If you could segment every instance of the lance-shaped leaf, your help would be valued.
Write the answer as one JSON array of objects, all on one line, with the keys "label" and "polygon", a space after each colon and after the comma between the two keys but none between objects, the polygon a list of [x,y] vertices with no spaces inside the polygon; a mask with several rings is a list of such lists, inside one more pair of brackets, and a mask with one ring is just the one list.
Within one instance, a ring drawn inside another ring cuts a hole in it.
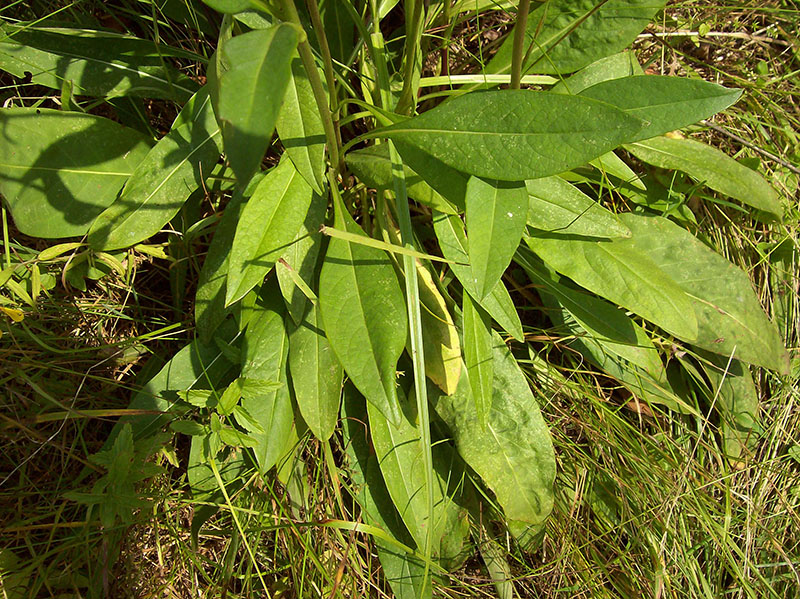
[{"label": "lance-shaped leaf", "polygon": [[305,295],[295,282],[297,276],[310,287],[315,280],[319,253],[321,248],[322,238],[319,234],[320,226],[324,224],[327,208],[327,197],[314,193],[305,218],[289,247],[281,254],[281,259],[287,268],[277,267],[276,273],[280,287],[288,312],[295,324],[299,324],[305,314],[308,302]]},{"label": "lance-shaped leaf", "polygon": [[[457,215],[435,214],[433,220],[434,228],[443,256],[453,262],[449,265],[462,285],[475,299],[477,291],[469,264],[468,245],[463,224]],[[478,302],[502,328],[519,341],[523,341],[524,337],[521,323],[512,299],[503,283],[499,281],[488,295]]]},{"label": "lance-shaped leaf", "polygon": [[93,220],[114,201],[120,188],[147,154],[153,142],[140,133],[107,119],[86,114],[45,109],[12,108],[0,110],[0,128],[3,138],[0,148],[0,188],[18,229],[27,235],[46,238],[79,236],[85,234]]},{"label": "lance-shaped leaf", "polygon": [[220,50],[222,63],[227,68],[222,72],[216,72],[215,111],[222,130],[225,153],[238,181],[243,185],[257,171],[272,136],[277,118],[291,77],[290,65],[298,42],[297,28],[287,22],[265,29],[252,31],[232,38],[224,42]]},{"label": "lance-shaped leaf", "polygon": [[157,45],[152,41],[112,32],[83,29],[46,28],[5,24],[0,29],[0,68],[22,78],[30,73],[32,82],[58,90],[62,89],[65,83],[71,82],[74,95],[105,96],[119,96],[123,95],[165,99],[186,102],[198,89],[198,85],[179,71],[166,65],[165,57],[177,56],[195,61],[201,58],[189,52],[176,50],[165,44]]},{"label": "lance-shaped leaf", "polygon": [[492,404],[486,424],[482,425],[474,407],[467,374],[462,375],[457,392],[451,396],[443,396],[434,391],[431,395],[437,413],[447,425],[461,457],[475,470],[494,493],[507,518],[533,524],[542,523],[552,510],[555,473],[555,459],[550,434],[527,382],[514,357],[495,332],[494,337],[493,362],[494,375]]},{"label": "lance-shaped leaf", "polygon": [[711,400],[720,415],[720,424],[725,454],[731,459],[746,459],[756,446],[761,428],[759,421],[759,405],[758,396],[752,376],[746,364],[740,361],[723,356],[709,354],[704,356],[710,360],[710,364],[703,364],[703,368],[711,383]]},{"label": "lance-shaped leaf", "polygon": [[482,425],[486,424],[492,401],[493,365],[493,341],[490,317],[471,297],[466,291],[463,295],[463,326],[464,344],[463,348],[464,360],[468,373],[477,416]]},{"label": "lance-shaped leaf", "polygon": [[643,140],[690,125],[725,109],[737,101],[741,94],[741,90],[728,89],[719,85],[701,80],[667,76],[643,75],[609,80],[597,84],[582,91],[580,95],[612,104],[629,114],[644,121],[645,126],[631,141]]},{"label": "lance-shaped leaf", "polygon": [[[256,389],[243,395],[241,405],[264,430],[249,433],[258,442],[253,450],[260,472],[265,473],[274,465],[284,449],[291,431],[293,415],[289,389],[287,363],[289,341],[284,327],[283,303],[276,285],[270,284],[262,288],[260,303],[255,309],[246,330],[243,347],[242,377],[282,382],[278,389]],[[247,427],[248,422],[239,422],[240,426]]]},{"label": "lance-shaped leaf", "polygon": [[440,444],[436,450],[438,467],[434,469],[434,498],[433,523],[428,520],[427,494],[425,486],[425,471],[423,465],[423,449],[420,443],[420,433],[414,408],[414,397],[406,398],[400,388],[398,392],[403,415],[398,425],[392,425],[374,405],[367,404],[371,437],[381,472],[390,496],[418,547],[424,547],[428,528],[432,527],[434,549],[433,557],[450,558],[454,556],[445,554],[444,537],[451,532],[460,528],[461,510],[448,492],[449,480],[457,481],[462,473],[453,470],[452,456],[448,456],[448,447]]},{"label": "lance-shaped leaf", "polygon": [[457,330],[444,298],[437,287],[430,273],[418,260],[416,264],[421,308],[422,333],[426,376],[447,394],[453,393],[457,386],[461,371],[461,348]]},{"label": "lance-shaped leaf", "polygon": [[297,171],[289,159],[285,158],[263,178],[245,207],[237,226],[229,258],[226,297],[225,304],[229,305],[242,298],[262,280],[294,240],[307,215],[314,191]]},{"label": "lance-shaped leaf", "polygon": [[302,322],[292,330],[289,336],[289,365],[296,401],[304,420],[315,436],[322,441],[326,441],[332,435],[338,418],[343,376],[342,368],[333,351],[323,330],[318,308],[312,305]]},{"label": "lance-shaped leaf", "polygon": [[224,319],[228,311],[225,307],[225,294],[229,255],[238,223],[245,205],[259,184],[263,175],[258,175],[252,178],[246,189],[237,188],[227,206],[215,231],[200,273],[195,300],[195,318],[197,331],[201,339],[208,343],[214,331]]},{"label": "lance-shaped leaf", "polygon": [[690,233],[667,219],[626,214],[620,217],[633,233],[633,237],[625,243],[644,253],[680,286],[690,299],[692,312],[696,315],[699,334],[690,342],[703,349],[788,374],[789,370],[789,358],[776,326],[769,320],[753,290],[752,284],[746,274],[697,239]]},{"label": "lance-shaped leaf", "polygon": [[[523,75],[527,72],[561,74],[575,71],[598,59],[626,48],[664,6],[666,0],[551,0],[536,5],[528,17],[524,44],[525,48],[531,47],[531,51],[523,68]],[[487,71],[493,73],[510,72],[513,41],[513,33],[501,47],[488,66]]]},{"label": "lance-shaped leaf", "polygon": [[486,297],[500,280],[518,246],[525,228],[528,209],[528,196],[523,183],[506,183],[499,181],[488,181],[475,177],[471,177],[467,186],[466,203],[466,225],[469,242],[469,259],[478,299]]},{"label": "lance-shaped leaf", "polygon": [[107,250],[128,247],[156,234],[179,210],[190,194],[201,187],[203,181],[219,158],[218,138],[219,134],[207,90],[203,87],[185,106],[176,119],[170,132],[153,147],[131,175],[118,199],[99,215],[90,228],[88,235],[89,243],[94,249]]},{"label": "lance-shaped leaf", "polygon": [[[399,422],[401,416],[396,393],[396,365],[405,345],[408,324],[405,302],[390,259],[383,251],[332,237],[327,250],[319,279],[319,306],[326,334],[345,371],[360,392],[392,422]],[[340,199],[335,200],[335,227],[348,232],[363,235],[362,231],[347,212]]]},{"label": "lance-shaped leaf", "polygon": [[324,189],[325,153],[325,135],[321,117],[313,93],[310,82],[300,59],[296,56],[291,62],[290,76],[282,106],[276,121],[276,128],[280,139],[290,158],[298,171],[317,194],[322,194]]},{"label": "lance-shaped leaf", "polygon": [[615,215],[568,182],[556,176],[526,181],[526,187],[529,198],[527,224],[541,230],[556,233],[609,238],[630,236],[630,232]]},{"label": "lance-shaped leaf", "polygon": [[784,211],[777,193],[761,175],[718,150],[695,140],[658,137],[624,146],[625,149],[644,162],[662,168],[682,171],[697,181],[712,189],[780,219]]},{"label": "lance-shaped leaf", "polygon": [[637,59],[635,51],[625,51],[601,58],[583,68],[569,77],[561,81],[550,89],[551,93],[577,94],[585,89],[603,81],[643,74],[643,70]]},{"label": "lance-shaped leaf", "polygon": [[[399,143],[397,148],[405,162],[404,145],[423,151],[450,167],[475,176],[506,181],[520,181],[561,173],[602,155],[635,136],[642,126],[641,121],[608,104],[579,96],[567,96],[527,90],[499,90],[458,96],[425,113],[384,129],[380,133]],[[408,163],[415,169],[413,160]]]},{"label": "lance-shaped leaf", "polygon": [[[361,181],[370,187],[392,189],[393,185],[391,161],[389,157],[389,146],[385,144],[371,146],[354,152],[349,152],[346,157],[347,166]],[[408,197],[442,212],[450,214],[455,214],[459,212],[458,207],[454,205],[439,193],[420,176],[404,163],[403,167]],[[463,211],[463,194],[461,194],[461,203]]]}]

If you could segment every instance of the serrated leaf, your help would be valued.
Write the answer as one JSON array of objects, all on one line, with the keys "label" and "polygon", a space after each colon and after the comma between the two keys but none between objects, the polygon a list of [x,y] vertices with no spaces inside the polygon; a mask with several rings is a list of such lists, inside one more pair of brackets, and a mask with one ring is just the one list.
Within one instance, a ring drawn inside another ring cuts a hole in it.
[{"label": "serrated leaf", "polygon": [[[206,455],[204,438],[199,436],[192,439],[187,466],[187,476],[193,499],[197,501],[217,501],[222,500],[223,496],[209,463],[209,459]],[[245,467],[245,461],[241,451],[233,448],[223,448],[214,458],[217,469],[229,493],[231,493],[238,479]]]},{"label": "serrated leaf", "polygon": [[[315,193],[312,197],[306,216],[289,247],[284,251],[281,257],[287,267],[293,269],[295,274],[303,281],[310,286],[316,282],[316,277],[319,253],[322,245],[322,236],[318,234],[326,218],[327,206],[327,196],[322,196]],[[279,284],[288,312],[295,324],[300,324],[306,311],[308,300],[304,293],[297,286],[290,272],[285,268],[277,267],[276,272]]]},{"label": "serrated leaf", "polygon": [[237,423],[251,433],[265,433],[264,429],[258,421],[244,408],[240,405],[238,405],[233,408],[233,416]]},{"label": "serrated leaf", "polygon": [[[262,393],[249,393],[242,398],[241,405],[263,429],[263,433],[252,431],[252,437],[258,442],[253,451],[260,472],[265,473],[273,466],[282,452],[291,429],[293,414],[288,385],[287,357],[288,353],[288,341],[283,322],[283,304],[276,285],[271,283],[262,288],[262,305],[256,307],[245,332],[244,355],[241,377],[265,379],[284,383],[280,388]],[[245,428],[247,423],[240,423]]]},{"label": "serrated leaf", "polygon": [[175,432],[189,436],[202,436],[208,434],[208,429],[202,425],[194,421],[174,421],[170,423],[170,429]]},{"label": "serrated leaf", "polygon": [[307,215],[312,200],[313,192],[288,158],[284,158],[278,165],[269,171],[255,190],[245,206],[240,217],[229,256],[226,289],[226,305],[230,305],[243,297],[261,281],[288,248]]},{"label": "serrated leaf", "polygon": [[144,135],[107,119],[86,114],[45,109],[11,108],[0,110],[0,128],[4,137],[0,149],[0,189],[18,229],[29,236],[48,238],[79,236],[85,234],[93,220],[115,200],[118,192],[148,153],[152,142]]},{"label": "serrated leaf", "polygon": [[237,378],[223,391],[219,398],[217,406],[217,412],[226,416],[231,414],[234,408],[238,403],[243,394],[243,381],[241,378]]},{"label": "serrated leaf", "polygon": [[[397,401],[395,375],[397,362],[405,346],[408,325],[405,302],[390,259],[383,251],[331,237],[320,275],[319,286],[319,306],[326,334],[335,353],[347,374],[362,394],[392,422],[398,422],[401,416]],[[335,227],[360,236],[364,233],[347,212],[338,197],[335,202]]]},{"label": "serrated leaf", "polygon": [[6,23],[0,29],[0,68],[22,79],[30,72],[32,82],[60,91],[67,81],[73,86],[73,94],[103,97],[111,97],[125,95],[185,102],[198,90],[198,85],[179,71],[168,66],[165,60],[166,56],[180,56],[194,61],[200,58],[192,53],[176,50],[165,44],[158,45],[152,41],[112,32],[81,29],[34,27],[28,25],[13,25]]},{"label": "serrated leaf", "polygon": [[[598,59],[626,48],[664,6],[665,0],[552,0],[535,5],[528,17],[525,35],[524,48],[532,48],[522,70],[523,74],[530,73],[562,74],[575,71]],[[494,73],[510,72],[513,38],[513,31],[488,66],[486,71]]]},{"label": "serrated leaf", "polygon": [[502,90],[458,95],[425,113],[381,130],[380,134],[398,142],[397,148],[405,162],[404,145],[424,151],[450,167],[478,177],[508,181],[520,181],[556,174],[578,166],[611,150],[635,136],[642,126],[640,121],[607,104],[579,96],[567,96],[527,90]]},{"label": "serrated leaf", "polygon": [[224,427],[219,431],[220,439],[223,444],[233,447],[242,447],[255,448],[259,446],[259,442],[254,438],[234,428],[228,427]]},{"label": "serrated leaf", "polygon": [[254,192],[264,175],[260,173],[254,176],[245,188],[237,188],[227,205],[215,232],[204,261],[199,277],[195,301],[195,319],[197,331],[201,339],[207,342],[215,330],[231,310],[225,309],[225,296],[229,257],[237,226],[245,205]]},{"label": "serrated leaf", "polygon": [[741,94],[741,90],[728,89],[719,85],[698,79],[652,75],[643,75],[613,79],[599,83],[580,92],[581,96],[588,97],[608,103],[643,121],[646,125],[631,141],[637,141],[650,138],[688,126],[725,109],[737,101]]},{"label": "serrated leaf", "polygon": [[215,391],[204,389],[192,389],[184,391],[178,391],[177,395],[186,402],[196,407],[205,408],[212,408],[216,406],[217,402],[217,397]]},{"label": "serrated leaf", "polygon": [[153,147],[133,172],[117,200],[98,216],[89,230],[88,237],[89,243],[95,250],[108,250],[129,247],[155,234],[177,214],[184,202],[192,192],[200,187],[219,157],[218,139],[219,131],[215,122],[207,89],[203,87],[186,105],[176,119],[170,132]]},{"label": "serrated leaf", "polygon": [[[323,194],[325,182],[325,132],[310,82],[300,59],[296,56],[291,62],[290,76],[282,106],[276,120],[277,133],[295,167],[317,194]],[[320,72],[320,81],[324,79]]]},{"label": "serrated leaf", "polygon": [[712,189],[780,219],[784,211],[777,193],[761,175],[733,159],[715,148],[691,139],[679,139],[664,137],[658,137],[624,146],[625,149],[644,162],[662,168],[682,171],[700,183]]},{"label": "serrated leaf", "polygon": [[636,313],[678,337],[690,341],[696,340],[698,329],[691,301],[682,288],[643,251],[624,243],[626,240],[603,240],[539,233],[525,237],[526,243],[546,264],[561,274],[570,278],[581,286],[603,297]]},{"label": "serrated leaf", "polygon": [[543,231],[584,236],[609,238],[630,236],[630,232],[615,215],[568,182],[556,176],[526,181],[526,187],[529,200],[527,218],[527,224]]},{"label": "serrated leaf", "polygon": [[691,301],[690,309],[696,316],[699,331],[695,338],[686,340],[705,350],[775,370],[785,374],[789,374],[789,358],[777,329],[764,312],[747,275],[685,230],[667,219],[626,214],[620,217],[633,233],[633,237],[625,243],[644,253],[683,289]]},{"label": "serrated leaf", "polygon": [[486,424],[492,401],[493,373],[493,364],[492,349],[493,341],[490,317],[481,307],[474,302],[468,293],[463,293],[463,329],[464,343],[463,347],[464,361],[468,374],[477,416],[482,425]]},{"label": "serrated leaf", "polygon": [[[469,261],[467,240],[463,224],[458,216],[434,213],[433,223],[435,233],[444,257],[453,262],[449,265],[462,285],[475,299],[477,293],[470,267],[466,265]],[[479,301],[480,305],[485,309],[500,326],[516,339],[520,341],[524,340],[522,325],[513,302],[501,280],[485,298]]]},{"label": "serrated leaf", "polygon": [[227,68],[224,72],[216,72],[215,80],[210,83],[216,86],[215,98],[219,98],[214,108],[222,131],[226,156],[240,184],[244,184],[257,171],[271,139],[280,108],[285,96],[291,75],[291,63],[298,41],[297,27],[283,22],[268,29],[255,30],[229,39],[221,45],[221,59]]},{"label": "serrated leaf", "polygon": [[289,367],[296,400],[303,418],[314,435],[321,441],[327,441],[333,433],[338,417],[343,377],[342,367],[334,353],[322,327],[322,321],[317,307],[312,305],[302,322],[291,331],[289,337]]},{"label": "serrated leaf", "polygon": [[443,296],[439,291],[430,272],[417,260],[416,265],[418,280],[418,285],[421,307],[422,335],[426,376],[447,394],[453,393],[457,386],[461,371],[461,347],[456,328]]},{"label": "serrated leaf", "polygon": [[469,260],[478,300],[486,297],[500,280],[518,246],[525,228],[528,209],[528,196],[523,183],[506,183],[499,181],[488,181],[472,176],[467,184],[466,205],[466,226],[469,243]]},{"label": "serrated leaf", "polygon": [[552,510],[555,473],[555,459],[550,434],[527,382],[514,357],[495,332],[493,347],[493,393],[491,409],[486,424],[482,425],[474,408],[468,375],[463,374],[456,393],[451,396],[444,396],[434,391],[430,395],[436,412],[447,424],[459,454],[482,479],[494,493],[507,518],[537,524],[542,523]]}]

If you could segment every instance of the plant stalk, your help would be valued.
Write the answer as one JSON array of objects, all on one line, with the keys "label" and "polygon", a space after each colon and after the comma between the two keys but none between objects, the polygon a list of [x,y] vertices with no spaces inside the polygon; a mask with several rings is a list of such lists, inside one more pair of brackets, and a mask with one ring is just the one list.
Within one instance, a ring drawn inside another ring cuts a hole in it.
[{"label": "plant stalk", "polygon": [[[403,78],[403,87],[395,111],[401,114],[412,114],[416,107],[416,102],[414,80],[415,69],[419,59],[420,45],[425,17],[425,9],[424,0],[408,0],[406,5],[411,7],[411,17],[407,22],[407,26],[404,53]],[[390,110],[390,107],[383,107]]]},{"label": "plant stalk", "polygon": [[[340,170],[341,162],[339,141],[330,107],[331,101],[326,93],[317,69],[313,53],[293,0],[281,0],[284,16],[290,22],[297,26],[304,33],[303,38],[298,45],[298,50],[309,80],[322,120],[332,167],[337,174]],[[332,94],[334,89],[329,90]]]},{"label": "plant stalk", "polygon": [[338,94],[336,90],[336,84],[333,66],[333,61],[324,27],[316,0],[306,0],[306,3],[314,30],[319,43],[325,77],[328,88],[329,99],[330,101],[329,107],[332,113],[332,118],[337,141],[337,146],[341,148],[341,133],[339,125]]},{"label": "plant stalk", "polygon": [[522,74],[523,56],[528,16],[530,8],[530,0],[521,0],[519,6],[517,13],[517,19],[514,31],[514,37],[512,51],[512,59],[510,89],[520,89],[520,85]]}]

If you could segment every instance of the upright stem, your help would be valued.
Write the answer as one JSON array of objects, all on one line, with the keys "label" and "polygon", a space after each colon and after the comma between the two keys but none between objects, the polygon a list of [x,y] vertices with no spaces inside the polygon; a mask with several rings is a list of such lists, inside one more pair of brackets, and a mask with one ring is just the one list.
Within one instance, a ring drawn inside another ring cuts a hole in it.
[{"label": "upright stem", "polygon": [[425,14],[424,5],[424,0],[408,0],[406,4],[411,6],[410,18],[407,23],[404,53],[403,87],[397,105],[396,112],[409,114],[415,110],[416,102],[414,84],[414,75],[416,66]]},{"label": "upright stem", "polygon": [[333,67],[333,61],[323,23],[319,12],[319,8],[316,0],[306,0],[306,4],[308,8],[311,20],[320,48],[323,63],[323,67],[330,99],[330,108],[337,137],[337,144],[341,148],[341,134],[338,123],[339,119],[338,104],[338,97]]},{"label": "upright stem", "polygon": [[528,17],[530,6],[530,0],[521,0],[518,8],[516,25],[515,26],[512,53],[511,79],[510,86],[511,89],[520,89],[520,85],[522,74],[522,70],[523,56]]},{"label": "upright stem", "polygon": [[[335,172],[339,172],[341,164],[339,143],[330,108],[330,99],[326,93],[317,69],[315,60],[306,34],[298,45],[298,51],[306,71],[322,120],[332,166]],[[288,20],[299,28],[305,34],[304,30],[293,0],[281,0],[282,7]],[[333,94],[333,89],[329,90]]]}]

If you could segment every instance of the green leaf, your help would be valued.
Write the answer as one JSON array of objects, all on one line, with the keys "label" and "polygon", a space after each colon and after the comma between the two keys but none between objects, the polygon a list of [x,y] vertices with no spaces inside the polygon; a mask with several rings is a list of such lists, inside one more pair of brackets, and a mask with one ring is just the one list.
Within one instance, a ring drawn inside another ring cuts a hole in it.
[{"label": "green leaf", "polygon": [[527,193],[529,197],[527,224],[534,228],[549,232],[584,236],[609,238],[630,236],[630,232],[619,220],[617,216],[586,195],[570,183],[556,176],[526,181]]},{"label": "green leaf", "polygon": [[[204,446],[206,441],[203,437],[197,436],[192,438],[187,467],[187,476],[193,499],[197,501],[205,501],[214,502],[223,500],[223,496],[209,463]],[[223,448],[214,458],[219,474],[230,494],[238,481],[245,467],[245,460],[241,451],[233,448]]]},{"label": "green leaf", "polygon": [[775,370],[785,374],[789,374],[789,358],[776,326],[769,320],[753,290],[752,284],[747,275],[685,230],[667,219],[626,214],[620,217],[634,234],[627,243],[646,255],[684,290],[691,302],[691,310],[696,316],[699,334],[686,340],[705,350]]},{"label": "green leaf", "polygon": [[463,309],[464,361],[468,373],[477,416],[480,423],[485,427],[492,403],[493,363],[492,348],[493,342],[491,324],[489,315],[473,301],[468,293],[463,293]]},{"label": "green leaf", "polygon": [[[392,169],[388,144],[378,144],[357,151],[349,152],[346,156],[347,167],[364,183],[371,188],[383,188],[391,190],[393,186]],[[455,214],[459,212],[458,207],[454,205],[432,187],[419,175],[404,163],[403,167],[408,197],[444,213]],[[460,202],[463,211],[464,197],[462,193]]]},{"label": "green leaf", "polygon": [[[327,197],[314,193],[305,218],[289,247],[284,251],[281,257],[287,267],[293,269],[295,274],[310,286],[316,281],[318,258],[322,243],[322,236],[318,234],[321,227],[325,221],[327,209]],[[299,324],[302,320],[308,304],[306,296],[297,286],[288,269],[277,267],[276,272],[282,295],[286,304],[288,312],[295,324]]]},{"label": "green leaf", "polygon": [[257,171],[272,136],[277,118],[291,78],[291,63],[298,41],[298,29],[286,22],[267,29],[251,31],[227,40],[220,49],[222,62],[228,68],[223,72],[216,72],[215,82],[217,103],[214,108],[222,131],[225,153],[238,181],[243,185]]},{"label": "green leaf", "polygon": [[759,399],[752,376],[747,366],[740,361],[722,356],[709,355],[705,356],[712,359],[710,364],[703,364],[703,368],[711,383],[713,395],[709,398],[720,415],[720,424],[725,455],[735,460],[744,460],[751,456],[757,444],[761,427],[759,423]]},{"label": "green leaf", "polygon": [[145,157],[152,142],[140,133],[107,119],[86,114],[45,109],[12,108],[0,110],[0,128],[3,138],[0,148],[0,188],[18,229],[23,233],[34,237],[55,238],[84,235],[95,218],[114,201],[119,190]]},{"label": "green leaf", "polygon": [[252,0],[201,0],[207,5],[217,11],[226,14],[234,14],[246,11],[257,6],[257,3]]},{"label": "green leaf", "polygon": [[175,56],[197,61],[200,57],[192,53],[176,50],[167,45],[112,32],[83,29],[50,28],[5,24],[0,29],[0,68],[23,79],[30,73],[32,82],[60,91],[66,83],[71,83],[74,94],[100,97],[133,96],[171,100],[185,103],[198,89],[198,85],[176,69],[167,66],[166,57]]},{"label": "green leaf", "polygon": [[401,388],[398,393],[403,417],[397,426],[391,424],[371,402],[367,404],[371,437],[381,472],[390,496],[418,547],[424,547],[428,527],[433,526],[433,557],[443,559],[454,557],[443,543],[445,535],[458,528],[461,518],[460,509],[448,492],[448,481],[460,479],[459,472],[452,472],[452,451],[448,452],[447,446],[440,444],[435,449],[438,467],[434,471],[434,500],[433,523],[429,523],[424,469],[421,464],[423,449],[420,444],[420,433],[414,408],[414,397],[405,398]]},{"label": "green leaf", "polygon": [[131,175],[119,198],[97,217],[88,233],[89,244],[95,249],[106,250],[129,247],[154,235],[177,213],[190,194],[200,187],[219,158],[218,138],[219,132],[215,122],[207,89],[203,87],[186,105],[176,119],[170,132],[153,147]]},{"label": "green leaf", "polygon": [[203,436],[208,434],[208,429],[195,421],[187,420],[182,421],[174,421],[170,423],[170,429],[178,433],[189,436]]},{"label": "green leaf", "polygon": [[[399,143],[397,148],[404,160],[408,159],[404,152],[405,145],[424,151],[450,167],[475,176],[506,181],[520,181],[556,174],[578,166],[611,150],[635,136],[642,126],[640,121],[607,104],[578,96],[567,96],[527,90],[502,90],[465,94],[451,99],[425,113],[384,129],[379,133]],[[413,159],[408,163],[415,169]]]},{"label": "green leaf", "polygon": [[654,137],[695,123],[727,108],[737,101],[741,94],[741,90],[728,89],[719,85],[701,80],[667,76],[643,75],[614,79],[599,83],[580,92],[581,96],[588,97],[608,103],[645,122],[645,127],[630,141],[637,141]]},{"label": "green leaf", "polygon": [[[322,122],[308,77],[299,58],[295,57],[291,62],[290,76],[284,100],[276,121],[276,128],[280,139],[295,167],[317,194],[323,194],[325,177],[325,134]],[[320,81],[324,79],[320,73]]]},{"label": "green leaf", "polygon": [[[435,214],[433,220],[434,230],[444,257],[453,262],[450,266],[463,287],[475,298],[477,293],[470,267],[465,265],[469,262],[467,240],[463,224],[457,215]],[[519,341],[523,341],[524,337],[521,323],[514,304],[502,282],[500,280],[492,290],[491,294],[478,302],[502,328]]]},{"label": "green leaf", "polygon": [[[260,473],[265,473],[273,466],[283,450],[291,430],[293,414],[288,384],[287,358],[288,354],[288,338],[284,329],[282,300],[275,284],[269,284],[262,287],[261,300],[249,322],[245,334],[243,353],[244,357],[241,375],[246,378],[264,379],[284,383],[277,389],[248,393],[241,401],[241,405],[263,429],[263,433],[252,431],[251,435],[257,443],[253,450]],[[242,426],[248,429],[248,423],[236,420]]]},{"label": "green leaf", "polygon": [[[521,73],[560,74],[573,72],[599,59],[626,48],[664,6],[666,0],[551,0],[547,2],[538,3],[528,16],[524,46],[532,48]],[[487,67],[487,71],[493,73],[510,72],[513,38],[513,31]]]},{"label": "green leaf", "polygon": [[231,414],[234,408],[238,403],[243,394],[242,390],[243,384],[243,379],[237,378],[221,394],[216,408],[218,413],[226,416]]},{"label": "green leaf", "polygon": [[203,389],[191,389],[184,391],[178,391],[177,395],[186,402],[196,407],[205,408],[214,408],[217,404],[217,395],[213,390]]},{"label": "green leaf", "polygon": [[312,305],[304,320],[289,333],[289,367],[296,400],[303,418],[314,435],[321,441],[327,441],[333,433],[338,417],[343,377],[342,367],[337,359],[323,330],[318,308]]},{"label": "green leaf", "polygon": [[320,0],[319,9],[332,58],[339,63],[348,66],[355,44],[355,25],[343,4],[350,0]]},{"label": "green leaf", "polygon": [[612,304],[569,286],[537,261],[526,257],[527,252],[520,251],[517,261],[524,269],[535,285],[553,296],[558,303],[566,310],[588,334],[592,341],[602,343],[607,350],[642,368],[657,380],[665,380],[665,370],[656,348],[646,332],[621,310]]},{"label": "green leaf", "polygon": [[[130,423],[135,438],[146,438],[153,435],[168,424],[175,417],[167,413],[175,406],[179,399],[178,392],[209,386],[222,389],[233,377],[234,365],[227,360],[223,352],[214,343],[204,344],[196,340],[181,349],[154,375],[134,395],[128,407],[132,410],[154,411],[158,414],[134,416],[121,418],[108,437],[106,447],[111,443],[125,423]],[[235,327],[222,325],[217,333],[220,339],[229,340],[236,334]]]},{"label": "green leaf", "polygon": [[[360,392],[392,422],[399,422],[401,415],[397,401],[395,375],[397,362],[405,345],[408,323],[404,298],[391,262],[385,252],[331,237],[320,275],[319,286],[319,306],[326,334],[345,371]],[[335,227],[351,233],[363,235],[363,231],[350,217],[340,199],[335,200]]]},{"label": "green leaf", "polygon": [[570,278],[581,286],[607,299],[632,311],[678,337],[691,341],[697,337],[698,328],[691,301],[681,287],[644,252],[620,240],[600,240],[538,233],[525,238],[528,245],[545,263],[556,271]]},{"label": "green leaf", "polygon": [[287,158],[283,158],[279,164],[266,174],[245,206],[238,223],[229,258],[227,275],[226,306],[239,300],[258,284],[271,269],[279,258],[288,248],[306,218],[312,199],[313,191]]},{"label": "green leaf", "polygon": [[525,228],[528,209],[528,198],[524,185],[520,183],[505,183],[498,181],[488,181],[472,176],[467,184],[466,205],[466,225],[469,242],[469,261],[478,299],[482,299],[487,296],[500,280],[518,246]]},{"label": "green leaf", "polygon": [[202,340],[206,342],[211,339],[212,334],[230,311],[225,308],[225,297],[229,258],[237,227],[246,204],[265,175],[259,173],[251,179],[245,189],[238,187],[227,204],[213,237],[200,272],[195,300],[195,321],[198,334]]},{"label": "green leaf", "polygon": [[640,141],[624,147],[639,159],[656,167],[682,171],[697,181],[712,189],[780,219],[783,215],[784,210],[777,193],[761,175],[731,158],[717,149],[691,139],[678,139],[666,137],[659,137],[644,141]]},{"label": "green leaf", "polygon": [[416,266],[418,278],[418,286],[421,308],[420,313],[421,317],[425,375],[446,394],[452,394],[457,386],[461,371],[461,347],[456,328],[443,296],[439,291],[431,274],[418,260]]},{"label": "green leaf", "polygon": [[259,446],[259,442],[251,436],[247,435],[236,429],[231,427],[225,427],[218,433],[223,444],[233,447],[245,447],[254,448]]},{"label": "green leaf", "polygon": [[447,424],[459,454],[482,479],[494,493],[507,518],[537,524],[544,521],[552,509],[555,472],[555,459],[550,434],[527,382],[514,357],[495,332],[494,337],[493,362],[494,377],[492,405],[486,425],[482,425],[474,408],[468,376],[462,376],[457,393],[449,397],[433,392],[431,396],[436,412]]},{"label": "green leaf", "polygon": [[569,77],[561,81],[549,90],[554,93],[577,94],[598,83],[609,80],[638,75],[643,73],[634,51],[625,51],[601,58],[590,64]]}]

